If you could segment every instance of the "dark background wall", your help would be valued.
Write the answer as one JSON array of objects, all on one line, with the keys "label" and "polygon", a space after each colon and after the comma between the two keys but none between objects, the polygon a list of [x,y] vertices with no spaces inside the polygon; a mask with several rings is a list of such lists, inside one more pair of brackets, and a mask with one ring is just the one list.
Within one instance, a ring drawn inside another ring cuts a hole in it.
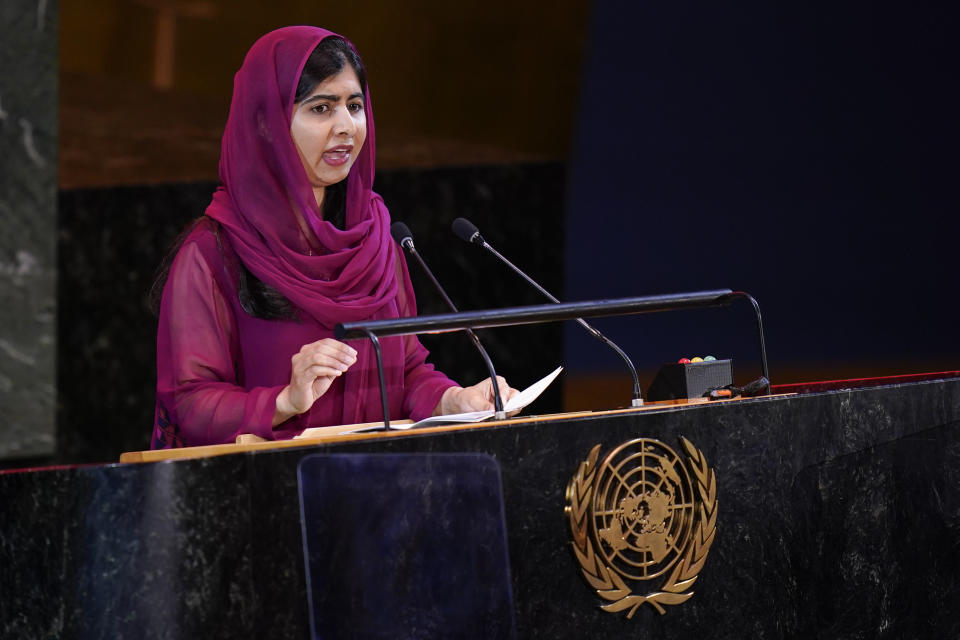
[{"label": "dark background wall", "polygon": [[[569,169],[571,178],[566,223],[566,296],[575,299],[729,287],[753,293],[764,312],[774,382],[956,369],[960,366],[960,348],[954,330],[960,305],[955,284],[958,200],[958,95],[956,77],[958,9],[954,3],[805,2],[720,4],[707,2],[637,3],[597,0],[594,9]],[[610,331],[647,370],[680,357],[707,354],[732,358],[743,382],[758,372],[750,316],[745,308],[610,321]],[[615,370],[617,361],[573,329],[567,329],[567,362],[587,380]]]}]

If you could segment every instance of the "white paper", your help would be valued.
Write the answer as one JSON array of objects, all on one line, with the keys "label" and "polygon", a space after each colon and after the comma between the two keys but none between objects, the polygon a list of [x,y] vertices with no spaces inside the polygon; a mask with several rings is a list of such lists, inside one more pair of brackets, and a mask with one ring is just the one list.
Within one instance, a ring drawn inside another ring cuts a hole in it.
[{"label": "white paper", "polygon": [[505,407],[505,411],[509,412],[521,409],[527,406],[539,397],[542,393],[555,379],[559,375],[563,368],[561,365],[552,372],[537,382],[533,384],[510,399]]},{"label": "white paper", "polygon": [[[517,411],[527,406],[539,397],[542,393],[555,379],[564,368],[560,366],[543,378],[522,391],[509,400],[504,408],[506,412]],[[396,429],[410,429],[433,424],[433,425],[457,423],[476,423],[487,419],[496,415],[493,410],[444,415],[431,417],[410,425],[398,425]]]}]

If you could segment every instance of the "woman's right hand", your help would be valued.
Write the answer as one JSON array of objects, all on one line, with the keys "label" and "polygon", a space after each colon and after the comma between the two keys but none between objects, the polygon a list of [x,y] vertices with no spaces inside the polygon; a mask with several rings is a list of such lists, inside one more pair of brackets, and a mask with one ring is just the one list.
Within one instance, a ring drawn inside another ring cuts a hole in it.
[{"label": "woman's right hand", "polygon": [[351,347],[330,337],[301,347],[300,351],[292,356],[290,382],[277,397],[273,426],[278,425],[294,416],[308,411],[317,399],[327,391],[335,379],[341,375],[356,362],[357,351]]}]

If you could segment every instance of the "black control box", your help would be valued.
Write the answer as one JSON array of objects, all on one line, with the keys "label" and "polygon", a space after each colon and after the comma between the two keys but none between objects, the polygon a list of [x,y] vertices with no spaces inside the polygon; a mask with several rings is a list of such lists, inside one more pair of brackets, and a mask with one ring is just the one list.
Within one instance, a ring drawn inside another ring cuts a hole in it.
[{"label": "black control box", "polygon": [[670,363],[663,365],[648,389],[646,399],[650,401],[696,398],[701,398],[706,391],[733,384],[731,359],[684,363]]}]

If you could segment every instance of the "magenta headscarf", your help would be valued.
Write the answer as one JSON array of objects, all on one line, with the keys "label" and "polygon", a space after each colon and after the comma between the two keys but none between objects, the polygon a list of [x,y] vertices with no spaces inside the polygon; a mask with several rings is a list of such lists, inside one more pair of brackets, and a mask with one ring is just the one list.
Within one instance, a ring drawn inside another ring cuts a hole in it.
[{"label": "magenta headscarf", "polygon": [[[366,140],[347,178],[345,231],[323,220],[290,132],[295,92],[305,62],[321,40],[337,34],[307,25],[281,28],[263,36],[252,46],[235,77],[231,108],[223,137],[219,172],[221,185],[205,213],[220,223],[241,260],[257,278],[275,288],[324,327],[331,328],[337,323],[367,319],[397,295],[394,258],[389,230],[389,215],[380,197],[372,192],[375,167],[375,136],[369,89],[365,95]],[[294,209],[300,211],[323,248],[320,255],[306,255]]]}]

